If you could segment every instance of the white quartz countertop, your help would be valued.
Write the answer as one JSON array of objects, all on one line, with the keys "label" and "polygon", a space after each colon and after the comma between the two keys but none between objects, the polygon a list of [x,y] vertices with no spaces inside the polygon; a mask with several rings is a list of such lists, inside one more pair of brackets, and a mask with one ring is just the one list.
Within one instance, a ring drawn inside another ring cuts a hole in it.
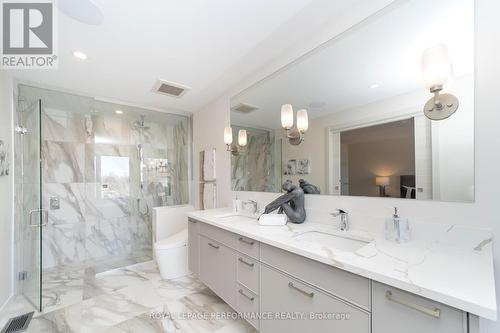
[{"label": "white quartz countertop", "polygon": [[[439,302],[491,320],[497,320],[497,311],[491,237],[480,233],[471,240],[471,233],[451,226],[443,234],[443,240],[414,240],[401,244],[388,241],[379,235],[365,231],[351,230],[347,232],[339,231],[336,226],[322,223],[305,222],[304,224],[288,224],[284,226],[261,226],[256,219],[242,216],[220,217],[229,213],[230,209],[214,209],[210,210],[189,212],[188,216],[197,220],[261,242],[338,268]],[[331,247],[296,239],[295,237],[307,231],[317,231],[347,236],[367,241],[366,245],[354,252],[341,251]],[[464,242],[447,242],[450,238],[462,240]]]}]

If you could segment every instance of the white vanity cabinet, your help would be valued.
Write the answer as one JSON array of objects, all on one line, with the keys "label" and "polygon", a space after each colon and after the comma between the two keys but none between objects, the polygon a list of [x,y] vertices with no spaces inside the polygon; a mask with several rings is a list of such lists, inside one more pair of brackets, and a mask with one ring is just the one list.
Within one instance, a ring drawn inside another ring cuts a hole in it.
[{"label": "white vanity cabinet", "polygon": [[373,282],[373,309],[372,313],[373,319],[373,333],[399,333],[404,331],[406,333],[464,333],[468,332],[468,314],[462,311],[442,304],[377,282]]},{"label": "white vanity cabinet", "polygon": [[258,241],[247,236],[243,236],[203,222],[190,219],[189,230],[189,251],[190,269],[211,289],[238,312],[260,314],[263,318],[259,319],[255,317],[247,318],[248,322],[264,333],[286,332],[291,333],[298,332],[401,333],[478,333],[478,317],[434,301],[385,285],[346,271]]},{"label": "white vanity cabinet", "polygon": [[[193,246],[198,247],[199,255],[199,278],[203,282],[235,310],[242,313],[252,313],[256,314],[260,312],[259,285],[260,277],[259,242],[203,223],[198,223],[198,243]],[[259,321],[256,317],[247,319],[254,327],[259,328]],[[197,240],[193,236],[190,240]]]}]

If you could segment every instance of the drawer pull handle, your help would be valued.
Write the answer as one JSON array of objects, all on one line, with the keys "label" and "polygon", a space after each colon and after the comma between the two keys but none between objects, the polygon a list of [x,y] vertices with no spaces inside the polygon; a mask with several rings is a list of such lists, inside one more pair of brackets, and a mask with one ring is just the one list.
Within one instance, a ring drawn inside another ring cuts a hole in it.
[{"label": "drawer pull handle", "polygon": [[249,245],[254,245],[255,242],[253,241],[249,241],[243,238],[244,237],[240,237],[237,239],[242,242]]},{"label": "drawer pull handle", "polygon": [[299,288],[296,286],[291,282],[289,282],[288,285],[289,287],[294,289],[307,296],[312,298],[313,296],[314,298],[314,292],[308,292]]},{"label": "drawer pull handle", "polygon": [[253,266],[256,264],[248,262],[241,258],[241,257],[237,259],[239,260],[239,261],[251,267],[255,267]]},{"label": "drawer pull handle", "polygon": [[219,249],[220,246],[215,245],[211,243],[209,243],[207,244],[213,248],[218,249]]},{"label": "drawer pull handle", "polygon": [[238,292],[242,295],[248,299],[253,302],[255,298],[252,296],[250,296],[244,293],[245,292],[241,289],[240,288]]},{"label": "drawer pull handle", "polygon": [[386,291],[385,295],[388,300],[407,307],[423,313],[429,315],[433,317],[438,318],[440,317],[440,309],[437,308],[431,309],[425,307],[420,305],[408,302],[407,301],[395,298],[392,296],[392,292],[388,290],[389,291]]}]

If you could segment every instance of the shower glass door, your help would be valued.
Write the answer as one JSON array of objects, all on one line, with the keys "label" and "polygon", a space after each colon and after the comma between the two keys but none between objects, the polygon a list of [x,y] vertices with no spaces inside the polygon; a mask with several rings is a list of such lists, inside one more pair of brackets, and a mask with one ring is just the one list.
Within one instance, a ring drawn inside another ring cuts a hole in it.
[{"label": "shower glass door", "polygon": [[41,100],[38,100],[22,111],[19,118],[21,122],[17,130],[18,133],[21,137],[21,187],[22,205],[21,232],[23,245],[22,248],[22,259],[20,277],[22,281],[22,292],[27,299],[40,311],[42,310],[42,235],[43,227],[47,221],[47,211],[42,209],[42,185],[41,162]]}]

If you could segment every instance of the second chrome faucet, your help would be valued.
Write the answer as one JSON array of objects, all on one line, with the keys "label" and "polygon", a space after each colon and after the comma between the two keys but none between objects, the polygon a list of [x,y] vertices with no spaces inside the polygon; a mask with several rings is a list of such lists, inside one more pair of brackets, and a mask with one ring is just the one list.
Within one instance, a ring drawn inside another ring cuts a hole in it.
[{"label": "second chrome faucet", "polygon": [[336,211],[329,214],[332,215],[330,216],[336,217],[340,216],[341,221],[340,224],[340,230],[343,231],[348,231],[350,226],[349,223],[349,213],[341,209],[336,209]]},{"label": "second chrome faucet", "polygon": [[258,213],[258,203],[256,201],[252,200],[242,201],[243,210],[247,205],[251,205],[253,209],[252,212],[252,214],[254,214]]}]

